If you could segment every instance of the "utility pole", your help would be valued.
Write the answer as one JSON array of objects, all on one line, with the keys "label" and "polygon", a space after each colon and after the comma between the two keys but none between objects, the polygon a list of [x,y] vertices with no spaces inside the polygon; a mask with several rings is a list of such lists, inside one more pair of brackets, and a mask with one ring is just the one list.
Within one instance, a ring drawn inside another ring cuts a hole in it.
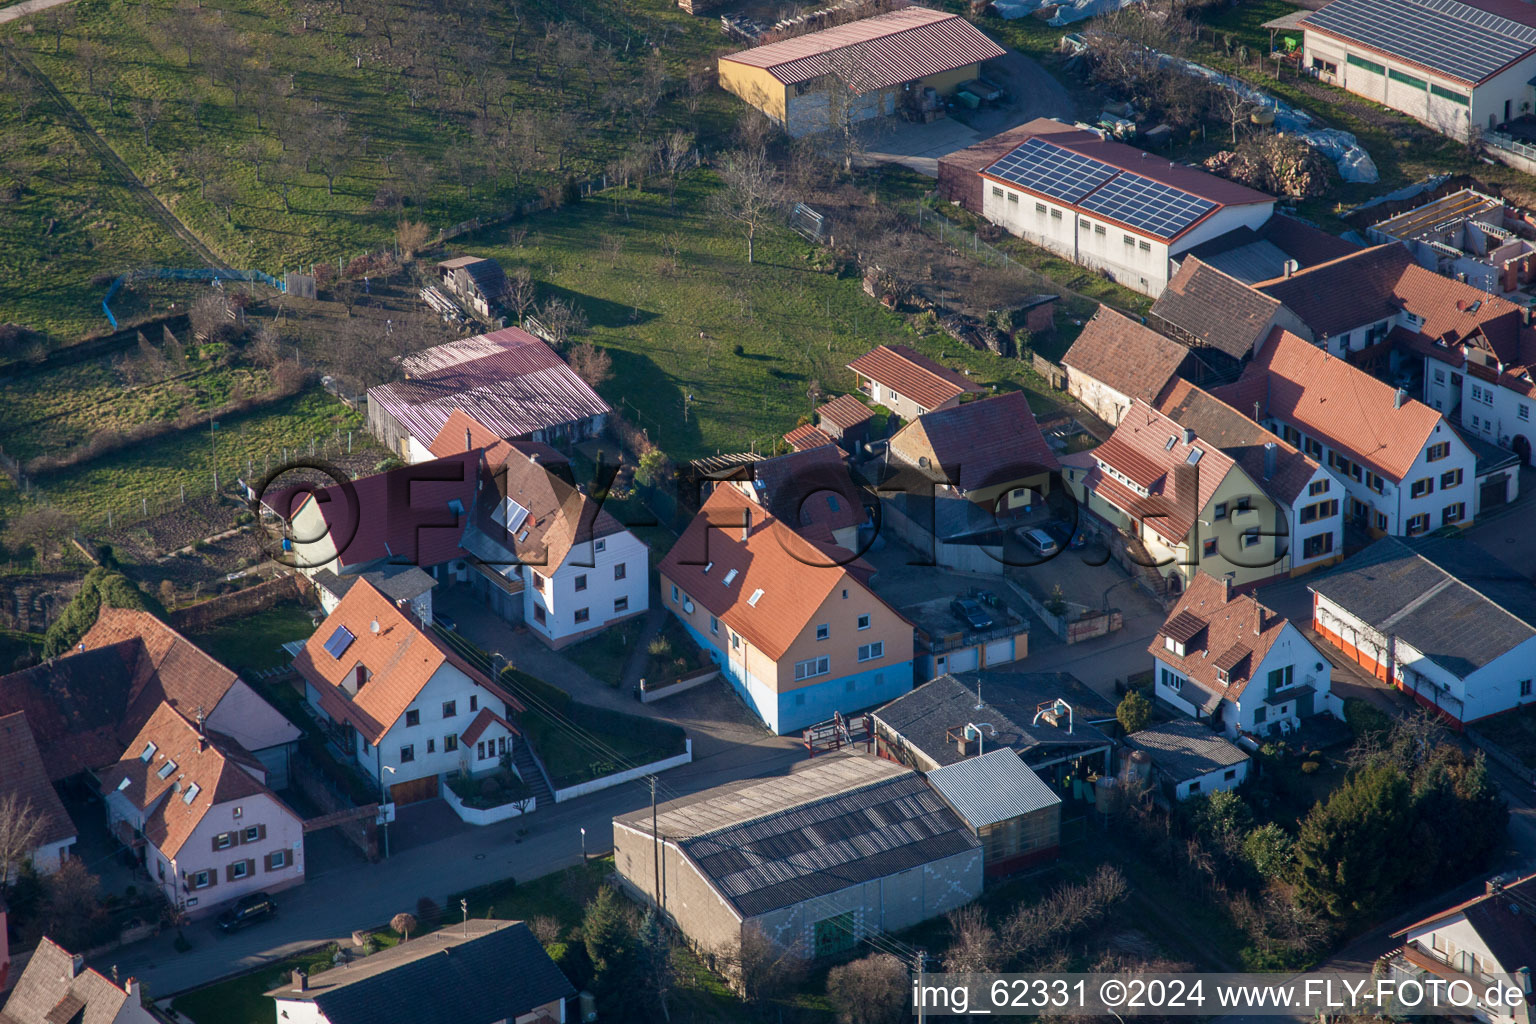
[{"label": "utility pole", "polygon": [[213,486],[214,494],[217,495],[219,490],[216,437],[216,430],[218,423],[216,420],[210,419],[210,437],[212,450],[213,464]]},{"label": "utility pole", "polygon": [[653,841],[653,862],[654,882],[656,905],[659,911],[661,907],[660,875],[659,860],[659,835],[657,829],[657,799],[656,792],[657,778],[653,774],[650,779]]},{"label": "utility pole", "polygon": [[467,898],[461,898],[460,900],[461,912],[463,916],[463,933],[466,939],[468,935],[467,922]]}]

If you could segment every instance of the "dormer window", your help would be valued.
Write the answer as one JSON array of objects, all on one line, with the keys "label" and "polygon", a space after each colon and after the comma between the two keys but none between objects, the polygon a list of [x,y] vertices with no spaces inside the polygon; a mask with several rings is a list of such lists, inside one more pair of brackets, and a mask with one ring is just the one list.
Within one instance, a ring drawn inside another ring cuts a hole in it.
[{"label": "dormer window", "polygon": [[1176,640],[1173,637],[1165,636],[1164,641],[1165,649],[1180,657],[1185,656],[1186,650],[1186,646],[1184,642]]},{"label": "dormer window", "polygon": [[1217,668],[1216,673],[1217,679],[1221,684],[1226,685],[1230,684],[1230,679],[1228,670],[1221,668]]},{"label": "dormer window", "polygon": [[359,664],[355,668],[354,677],[356,690],[361,690],[368,681],[370,677],[370,673],[368,669],[365,665]]}]

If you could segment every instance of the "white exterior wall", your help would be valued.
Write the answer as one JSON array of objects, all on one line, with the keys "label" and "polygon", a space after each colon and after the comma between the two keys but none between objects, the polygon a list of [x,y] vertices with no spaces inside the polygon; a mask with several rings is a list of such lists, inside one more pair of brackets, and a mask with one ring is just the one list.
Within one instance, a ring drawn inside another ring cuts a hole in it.
[{"label": "white exterior wall", "polygon": [[[534,587],[534,573],[542,574],[547,567],[508,565],[499,570],[510,577],[522,574],[525,622],[533,632],[555,645],[606,627],[610,623],[648,610],[649,552],[647,546],[627,530],[600,539],[604,550],[595,551],[596,543],[576,545],[552,575],[545,576],[543,591]],[[578,609],[588,610],[588,621],[579,623],[574,620]],[[625,579],[615,579],[615,566],[625,565]],[[579,576],[586,577],[586,589],[578,591],[575,587]],[[615,602],[627,599],[627,608],[616,612]],[[535,608],[543,608],[544,622],[539,622]]]},{"label": "white exterior wall", "polygon": [[[1335,64],[1336,74],[1318,74],[1321,81],[1347,89],[1413,117],[1442,134],[1459,139],[1465,139],[1471,126],[1484,132],[1509,118],[1529,112],[1532,91],[1527,83],[1536,72],[1536,55],[1523,59],[1474,88],[1405,63],[1401,60],[1312,31],[1304,32],[1304,66],[1311,68],[1316,58]],[[1383,75],[1348,62],[1350,52],[1386,69]],[[1426,83],[1423,90],[1391,77],[1393,69]],[[1469,104],[1462,104],[1434,93],[1434,86],[1471,99]]]},{"label": "white exterior wall", "polygon": [[1013,234],[1084,267],[1102,271],[1114,281],[1154,298],[1164,290],[1173,271],[1169,258],[1209,239],[1240,227],[1258,228],[1273,213],[1273,202],[1221,208],[1172,242],[1151,238],[1064,203],[1041,198],[989,178],[983,178],[983,217]]},{"label": "white exterior wall", "polygon": [[[1440,960],[1455,970],[1477,977],[1486,984],[1474,985],[1474,995],[1481,998],[1488,986],[1496,982],[1518,984],[1519,979],[1506,977],[1527,964],[1501,964],[1490,950],[1486,941],[1467,920],[1464,913],[1458,913],[1443,920],[1409,930],[1404,937],[1404,945],[1415,944],[1421,952]],[[1470,1009],[1469,1015],[1488,1024],[1511,1024],[1516,1018],[1504,1007],[1488,1007],[1479,1005]]]},{"label": "white exterior wall", "polygon": [[[1343,482],[1320,464],[1310,481],[1290,506],[1284,506],[1289,530],[1288,549],[1292,570],[1309,567],[1343,555],[1343,525],[1348,506],[1348,494]],[[1338,512],[1334,515],[1303,524],[1300,519],[1301,510],[1331,499],[1338,500]],[[1323,534],[1333,534],[1331,550],[1310,558],[1304,556],[1307,539]],[[1327,483],[1327,491],[1316,495],[1309,493],[1313,483]]]},{"label": "white exterior wall", "polygon": [[[1293,686],[1306,685],[1313,689],[1313,713],[1328,711],[1342,717],[1342,702],[1331,693],[1331,664],[1292,624],[1287,624],[1265,658],[1252,673],[1239,701],[1228,700],[1221,712],[1221,732],[1230,739],[1235,739],[1240,731],[1267,734],[1270,726],[1281,721],[1289,721],[1294,725],[1301,720],[1294,700],[1271,706],[1264,703],[1270,672],[1291,666]],[[1164,671],[1184,678],[1182,670],[1154,655],[1154,693],[1172,706],[1197,719],[1208,719],[1188,698],[1164,683]],[[1265,707],[1265,722],[1256,721],[1259,707]]]},{"label": "white exterior wall", "polygon": [[1088,410],[1111,427],[1117,426],[1132,402],[1129,397],[1099,380],[1064,363],[1066,374],[1066,388],[1069,394],[1080,401]]},{"label": "white exterior wall", "polygon": [[1193,796],[1208,795],[1214,792],[1236,789],[1246,779],[1250,763],[1248,759],[1234,765],[1211,772],[1197,778],[1177,783],[1175,787],[1175,798],[1181,802]]},{"label": "white exterior wall", "polygon": [[[1342,482],[1348,498],[1341,502],[1341,513],[1347,517],[1352,513],[1351,499],[1371,508],[1369,527],[1396,536],[1406,535],[1408,519],[1423,512],[1431,517],[1427,532],[1441,527],[1444,507],[1457,501],[1465,504],[1464,524],[1472,523],[1476,510],[1476,460],[1471,451],[1442,419],[1432,431],[1408,472],[1400,483],[1384,477],[1380,494],[1368,487],[1364,479],[1357,481],[1350,475],[1335,473],[1334,478]],[[1284,436],[1283,428],[1289,427],[1303,437],[1316,439],[1322,447],[1320,456],[1302,443],[1296,445],[1323,465],[1334,450],[1327,440],[1310,435],[1302,427],[1271,417],[1264,422],[1267,428]],[[1412,482],[1427,476],[1433,477],[1434,490],[1418,499],[1410,498]],[[1440,474],[1456,469],[1462,469],[1462,484],[1447,490],[1440,488]],[[1441,442],[1450,444],[1450,455],[1430,464],[1426,449]],[[1386,527],[1379,527],[1375,512],[1386,516]],[[1342,457],[1354,459],[1348,452],[1339,452]]]},{"label": "white exterior wall", "polygon": [[[356,757],[363,770],[376,782],[383,776],[387,785],[459,771],[462,751],[445,749],[445,737],[451,735],[457,738],[471,723],[478,712],[470,710],[470,697],[475,698],[479,708],[487,708],[504,717],[508,714],[504,703],[451,664],[445,662],[406,709],[419,711],[419,725],[407,726],[405,713],[382,735],[376,749],[358,734]],[[448,701],[455,702],[455,714],[451,719],[443,717],[443,704]],[[413,749],[413,761],[401,761],[401,748],[407,744]],[[382,766],[394,767],[395,773],[383,772]],[[428,752],[429,739],[434,750]]]},{"label": "white exterior wall", "polygon": [[30,862],[39,875],[48,875],[57,871],[67,858],[67,852],[77,841],[78,836],[70,836],[58,842],[38,846],[30,852]]},{"label": "white exterior wall", "polygon": [[275,999],[276,1019],[284,1024],[329,1024],[328,1019],[313,1001],[300,999]]},{"label": "white exterior wall", "polygon": [[1495,385],[1467,373],[1464,359],[1459,367],[1430,358],[1424,358],[1424,402],[1448,415],[1458,409],[1462,428],[1495,445],[1513,450],[1517,438],[1523,437],[1536,450],[1536,400],[1501,385]]}]

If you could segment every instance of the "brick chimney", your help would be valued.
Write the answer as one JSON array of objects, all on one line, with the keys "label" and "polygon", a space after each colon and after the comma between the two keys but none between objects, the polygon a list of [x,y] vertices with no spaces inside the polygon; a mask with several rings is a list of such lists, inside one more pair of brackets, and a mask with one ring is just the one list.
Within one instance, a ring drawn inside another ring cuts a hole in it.
[{"label": "brick chimney", "polygon": [[123,985],[124,992],[128,995],[135,1005],[141,1005],[141,987],[136,977],[128,977]]},{"label": "brick chimney", "polygon": [[294,969],[291,974],[292,991],[297,992],[305,992],[308,988],[308,982],[307,975],[303,970]]}]

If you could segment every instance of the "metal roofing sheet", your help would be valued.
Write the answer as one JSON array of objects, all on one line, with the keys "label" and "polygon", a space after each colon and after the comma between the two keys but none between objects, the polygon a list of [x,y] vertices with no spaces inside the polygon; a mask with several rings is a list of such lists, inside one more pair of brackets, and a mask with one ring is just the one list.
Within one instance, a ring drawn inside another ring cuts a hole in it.
[{"label": "metal roofing sheet", "polygon": [[1061,803],[1060,797],[1023,762],[1015,751],[1007,747],[993,750],[983,755],[940,767],[928,773],[927,781],[973,829],[1023,816]]},{"label": "metal roofing sheet", "polygon": [[1455,0],[1336,0],[1305,18],[1305,27],[1323,30],[1466,83],[1478,83],[1536,48],[1536,28]]}]

